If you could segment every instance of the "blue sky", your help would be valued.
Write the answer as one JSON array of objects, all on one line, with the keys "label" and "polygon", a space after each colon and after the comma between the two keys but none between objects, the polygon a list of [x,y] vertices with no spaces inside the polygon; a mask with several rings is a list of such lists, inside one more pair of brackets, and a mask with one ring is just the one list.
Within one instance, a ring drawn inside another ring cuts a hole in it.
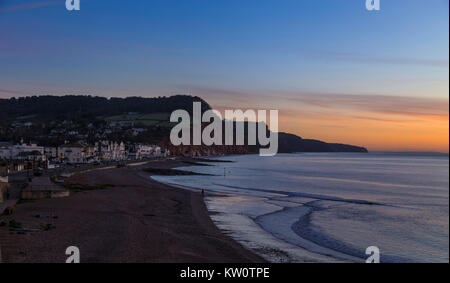
[{"label": "blue sky", "polygon": [[[312,112],[304,107],[305,101],[293,106],[290,99],[318,97],[340,98],[344,95],[353,95],[367,104],[374,103],[374,97],[394,97],[395,107],[404,107],[396,98],[411,97],[423,105],[432,105],[419,111],[409,103],[404,105],[420,113],[448,114],[448,108],[434,107],[448,100],[449,0],[381,0],[381,10],[370,12],[365,10],[365,0],[137,0],[130,1],[81,0],[81,11],[66,11],[64,0],[44,1],[0,0],[0,98],[40,94],[87,94],[107,96],[151,96],[189,93],[203,97],[216,108],[233,107],[276,108],[290,113],[295,111]],[[348,108],[342,106],[333,112],[349,113]]]}]

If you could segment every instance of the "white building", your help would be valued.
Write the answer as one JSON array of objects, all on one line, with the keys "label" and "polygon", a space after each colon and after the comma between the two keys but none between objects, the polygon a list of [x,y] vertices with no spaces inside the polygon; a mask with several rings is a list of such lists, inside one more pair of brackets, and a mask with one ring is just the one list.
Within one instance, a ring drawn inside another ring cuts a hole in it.
[{"label": "white building", "polygon": [[96,143],[95,150],[95,154],[99,160],[104,160],[119,161],[124,160],[128,157],[126,155],[125,144],[122,142],[118,143],[118,142],[105,141],[101,141]]},{"label": "white building", "polygon": [[57,159],[59,156],[59,148],[57,147],[45,147],[44,149],[44,153],[46,157],[48,160]]},{"label": "white building", "polygon": [[115,143],[110,143],[109,152],[110,150],[110,159],[113,160],[124,160],[126,159],[126,155],[125,146],[123,142],[119,143],[113,142]]},{"label": "white building", "polygon": [[93,162],[95,159],[95,151],[94,147],[86,145],[76,144],[65,144],[58,148],[58,153],[60,158],[65,160],[66,162],[75,163],[86,163]]},{"label": "white building", "polygon": [[20,143],[22,144],[13,145],[6,143],[0,143],[0,159],[15,159],[24,160],[45,161],[46,159],[44,153],[44,147],[33,144],[28,144]]},{"label": "white building", "polygon": [[160,147],[156,145],[139,145],[138,147],[139,151],[139,155],[140,159],[145,158],[156,157],[161,156],[161,147]]},{"label": "white building", "polygon": [[42,155],[44,155],[44,147],[40,146],[39,146],[36,144],[29,143],[29,144],[22,143],[20,144],[14,145],[12,148],[12,153],[13,157],[18,155],[22,152],[38,152]]}]

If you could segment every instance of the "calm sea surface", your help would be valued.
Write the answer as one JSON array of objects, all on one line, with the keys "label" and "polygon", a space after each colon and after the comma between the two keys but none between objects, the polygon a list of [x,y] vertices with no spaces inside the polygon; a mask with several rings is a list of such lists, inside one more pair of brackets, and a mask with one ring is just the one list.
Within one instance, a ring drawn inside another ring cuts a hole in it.
[{"label": "calm sea surface", "polygon": [[181,169],[217,175],[213,176],[155,176],[159,181],[187,188],[198,188],[224,193],[226,197],[210,196],[206,197],[208,209],[220,213],[212,216],[217,225],[246,246],[274,261],[329,261],[333,259],[356,261],[364,261],[366,247],[377,246],[381,253],[381,262],[449,262],[449,156],[430,155],[337,153],[307,153],[302,154],[281,154],[274,157],[261,157],[257,155],[228,156],[221,159],[235,161],[231,163],[210,163],[216,166],[195,166]]}]

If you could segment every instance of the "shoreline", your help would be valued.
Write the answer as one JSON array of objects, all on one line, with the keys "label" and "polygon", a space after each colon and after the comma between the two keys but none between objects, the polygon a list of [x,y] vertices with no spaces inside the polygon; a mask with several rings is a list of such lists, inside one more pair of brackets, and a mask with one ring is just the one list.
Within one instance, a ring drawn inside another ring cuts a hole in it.
[{"label": "shoreline", "polygon": [[[317,245],[308,240],[303,238],[294,231],[290,231],[295,241],[280,238],[274,235],[274,233],[266,229],[258,219],[264,216],[277,214],[285,210],[276,211],[256,217],[255,219],[247,217],[240,212],[234,213],[227,211],[220,211],[219,207],[221,207],[220,198],[237,198],[237,203],[246,198],[250,199],[253,197],[231,193],[219,192],[207,189],[205,189],[205,202],[211,218],[214,223],[218,228],[244,247],[265,259],[267,262],[276,263],[332,263],[359,262],[363,260],[349,255],[344,255],[338,256],[340,253],[336,251],[330,253],[328,249]],[[200,191],[199,188],[168,183],[167,185],[181,189],[196,192]],[[301,242],[310,248],[301,247],[296,243]],[[219,205],[214,204],[216,200],[219,200]],[[160,181],[154,180],[160,183],[167,184]],[[288,227],[283,227],[283,229],[291,229]],[[304,215],[308,214],[305,211]],[[264,199],[260,197],[254,197]]]},{"label": "shoreline", "polygon": [[182,262],[186,263],[207,262],[233,263],[266,262],[266,260],[247,249],[227,235],[214,224],[207,209],[201,193],[175,188],[153,180],[142,169],[149,167],[163,169],[168,169],[188,165],[182,159],[151,161],[145,164],[124,168],[113,168],[91,171],[75,174],[67,179],[73,183],[88,185],[114,184],[112,187],[96,190],[77,192],[66,198],[46,199],[17,205],[13,215],[0,217],[6,222],[13,220],[21,223],[24,228],[35,229],[46,225],[50,229],[37,232],[10,232],[7,226],[0,227],[0,242],[3,262],[66,262],[65,249],[70,246],[77,246],[80,250],[81,262]]},{"label": "shoreline", "polygon": [[[212,179],[199,177],[167,176],[153,176],[156,180],[170,185],[192,190],[205,187],[205,199],[207,206],[216,225],[245,247],[262,256],[270,262],[363,262],[367,259],[365,253],[367,246],[377,246],[384,250],[382,262],[423,262],[448,261],[448,253],[438,251],[424,255],[419,250],[430,241],[445,241],[445,234],[448,240],[448,215],[440,217],[440,207],[448,207],[448,193],[447,186],[439,187],[440,183],[435,184],[435,191],[414,182],[403,182],[399,178],[388,179],[383,183],[374,183],[372,179],[353,174],[353,170],[345,169],[341,178],[331,184],[328,180],[330,174],[341,173],[333,168],[327,168],[317,176],[319,180],[326,176],[325,181],[318,183],[325,188],[317,191],[314,187],[308,189],[312,178],[306,172],[324,157],[317,159],[298,155],[299,160],[281,156],[273,162],[273,166],[260,165],[258,158],[229,158],[240,164],[230,165],[223,165],[216,163],[217,168],[211,167],[177,168],[217,176],[225,167],[229,168],[231,178],[225,179],[214,177]],[[389,230],[394,222],[404,231],[408,231],[408,226],[401,226],[409,221],[404,211],[410,212],[413,207],[417,218],[421,216],[418,211],[423,210],[425,214],[438,217],[435,224],[422,220],[419,233],[425,236],[406,240],[403,235],[392,235]],[[422,165],[411,165],[410,160],[415,157],[393,159],[389,156],[375,157],[370,159],[356,157],[353,167],[359,167],[363,159],[363,166],[373,166],[374,162],[378,165],[380,158],[388,167],[406,163],[405,168],[412,170]],[[391,193],[392,184],[406,188],[416,189],[421,193],[434,196],[429,202],[430,208],[418,204],[414,193],[405,196],[398,192]],[[429,161],[423,165],[435,175],[435,165],[443,169],[448,166],[448,161],[423,159]],[[381,229],[375,233],[371,233],[373,225],[366,215],[378,215],[382,220],[379,224]],[[294,167],[299,174],[292,174],[275,167],[282,162],[298,166]],[[331,193],[347,187],[349,183],[354,184],[350,193]],[[348,155],[344,155],[337,159],[339,163],[348,164]],[[408,241],[418,244],[412,251],[407,244],[396,245]],[[428,229],[442,232],[443,237],[430,235]],[[278,186],[278,177],[288,180]],[[275,174],[267,175],[267,170],[273,170]],[[377,192],[386,192],[382,199]],[[336,158],[335,153],[325,158]],[[442,196],[433,194],[442,190]],[[303,182],[298,183],[298,175],[302,178]],[[371,193],[361,192],[361,187]],[[344,224],[336,226],[336,222]],[[379,174],[386,173],[375,171]]]},{"label": "shoreline", "polygon": [[[265,259],[267,262],[276,263],[328,263],[359,262],[362,260],[353,258],[349,254],[339,257],[332,255],[326,251],[317,252],[295,244],[288,240],[279,238],[272,232],[264,228],[258,220],[261,216],[254,219],[242,214],[241,212],[231,213],[228,211],[220,211],[221,204],[215,206],[215,201],[224,198],[237,198],[237,203],[246,198],[250,199],[253,197],[231,193],[217,192],[209,189],[205,189],[205,202],[211,218],[214,223],[218,228],[244,247]],[[167,183],[169,186],[176,187],[185,190],[197,192],[201,189],[198,188]],[[294,237],[310,246],[315,244],[306,239],[302,239],[297,233]],[[279,210],[268,214],[278,214]],[[292,230],[291,233],[296,233]],[[324,249],[320,246],[319,249]]]},{"label": "shoreline", "polygon": [[[363,262],[363,259],[320,245],[309,239],[303,237],[296,231],[292,229],[291,224],[298,225],[298,221],[310,213],[307,205],[296,208],[301,212],[295,213],[295,217],[274,227],[267,226],[261,219],[269,218],[275,215],[280,215],[290,208],[286,207],[280,210],[277,209],[268,211],[264,214],[250,216],[247,211],[239,209],[227,209],[226,207],[234,206],[241,207],[240,203],[251,202],[262,202],[266,204],[272,203],[269,196],[253,196],[232,191],[230,192],[218,191],[209,188],[205,188],[205,203],[213,221],[217,227],[243,246],[259,255],[269,262],[276,263],[287,263],[320,262],[325,263],[340,262]],[[156,175],[150,177],[154,180],[163,184],[182,189],[197,192],[202,190],[201,188],[189,186],[185,184],[167,182],[164,178],[168,175]],[[237,161],[214,159],[208,160],[203,162],[220,163]],[[190,165],[182,164],[182,167],[173,167],[178,170],[188,172]],[[199,173],[195,171],[187,175],[203,175],[203,173]],[[232,200],[228,204],[224,197]],[[279,232],[284,230],[284,234]],[[180,174],[181,177],[186,174]]]}]

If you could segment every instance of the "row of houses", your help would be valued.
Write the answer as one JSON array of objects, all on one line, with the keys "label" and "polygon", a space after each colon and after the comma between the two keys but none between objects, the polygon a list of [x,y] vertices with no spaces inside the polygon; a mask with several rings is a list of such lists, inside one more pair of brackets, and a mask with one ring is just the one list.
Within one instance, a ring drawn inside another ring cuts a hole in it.
[{"label": "row of houses", "polygon": [[26,144],[22,142],[19,144],[15,145],[5,142],[0,142],[0,159],[17,160],[45,160],[44,147],[32,143]]},{"label": "row of houses", "polygon": [[45,147],[30,143],[28,144],[21,143],[16,145],[12,145],[7,143],[0,143],[0,159],[13,160],[42,161],[46,161],[54,163],[66,162],[73,163],[88,163],[100,161],[114,161],[137,160],[154,157],[161,157],[166,156],[168,152],[155,145],[132,144],[128,145],[122,142],[100,141],[92,145],[73,143],[64,144],[58,147]]}]

